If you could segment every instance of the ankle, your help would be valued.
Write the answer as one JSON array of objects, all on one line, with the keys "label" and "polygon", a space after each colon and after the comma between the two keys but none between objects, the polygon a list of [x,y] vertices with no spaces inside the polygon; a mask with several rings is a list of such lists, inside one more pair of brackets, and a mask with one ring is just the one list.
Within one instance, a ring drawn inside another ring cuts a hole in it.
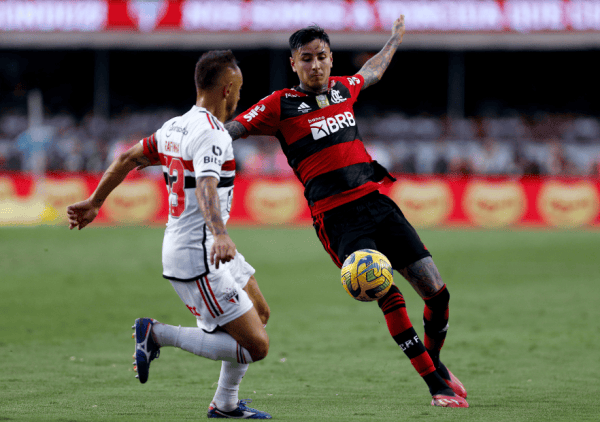
[{"label": "ankle", "polygon": [[448,386],[439,374],[437,370],[427,375],[423,376],[423,380],[425,381],[428,386],[431,395],[442,395],[453,396],[455,395],[451,388]]}]

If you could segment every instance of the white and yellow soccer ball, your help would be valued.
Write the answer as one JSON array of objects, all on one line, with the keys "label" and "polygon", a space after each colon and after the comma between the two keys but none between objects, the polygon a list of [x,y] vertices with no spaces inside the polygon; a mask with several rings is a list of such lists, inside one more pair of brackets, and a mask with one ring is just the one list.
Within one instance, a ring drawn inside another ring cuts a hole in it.
[{"label": "white and yellow soccer ball", "polygon": [[342,267],[341,274],[341,281],[344,288],[348,294],[357,300],[365,302],[378,300],[388,292],[393,283],[393,269],[388,259],[378,251],[370,249],[363,249],[354,252],[346,259]]}]

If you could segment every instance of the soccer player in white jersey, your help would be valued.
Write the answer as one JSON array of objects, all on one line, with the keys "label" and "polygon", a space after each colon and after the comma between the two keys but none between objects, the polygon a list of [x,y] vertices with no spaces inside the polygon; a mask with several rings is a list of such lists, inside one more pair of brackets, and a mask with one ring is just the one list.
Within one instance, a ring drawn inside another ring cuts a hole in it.
[{"label": "soccer player in white jersey", "polygon": [[169,217],[164,237],[162,254],[163,277],[169,280],[186,306],[196,318],[198,328],[167,325],[150,318],[138,318],[134,324],[136,344],[135,363],[140,382],[145,383],[148,378],[150,362],[159,356],[160,347],[173,346],[210,359],[223,361],[217,390],[208,410],[208,418],[270,419],[271,415],[246,406],[247,400],[238,400],[239,385],[250,363],[263,359],[268,353],[269,339],[264,327],[269,317],[269,308],[253,275],[254,270],[237,250],[225,227],[231,206],[235,168],[231,137],[221,123],[230,118],[237,105],[243,80],[241,72],[231,51],[213,51],[203,54],[196,66],[195,77],[197,96],[196,104],[184,115],[169,120],[155,133],[119,156],[106,171],[93,194],[87,200],[68,206],[69,229],[82,229],[93,221],[106,198],[125,178],[130,171],[153,165],[162,165],[169,193]]}]

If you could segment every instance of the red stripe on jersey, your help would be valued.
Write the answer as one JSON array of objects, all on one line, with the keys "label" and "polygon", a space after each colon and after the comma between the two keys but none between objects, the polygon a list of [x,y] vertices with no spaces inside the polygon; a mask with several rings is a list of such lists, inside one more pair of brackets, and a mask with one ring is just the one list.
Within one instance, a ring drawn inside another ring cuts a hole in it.
[{"label": "red stripe on jersey", "polygon": [[351,165],[361,163],[373,161],[360,140],[353,141],[334,145],[310,156],[300,162],[298,166],[297,171],[303,184],[318,175]]},{"label": "red stripe on jersey", "polygon": [[224,129],[220,124],[218,120],[213,116],[211,116],[211,118],[214,124],[218,130],[220,130],[224,131]]},{"label": "red stripe on jersey", "polygon": [[172,156],[161,153],[159,153],[160,161],[164,166],[170,167],[171,163],[172,160],[176,158],[180,160],[183,164],[184,168],[185,169],[191,172],[194,172],[193,161],[191,160],[184,160],[180,157],[172,157]]},{"label": "red stripe on jersey", "polygon": [[208,114],[207,112],[206,116],[208,121],[212,128],[212,129],[216,129],[215,128],[211,120],[209,115]]},{"label": "red stripe on jersey", "polygon": [[214,302],[221,313],[223,313],[223,311],[218,302],[213,292],[208,279],[209,278],[205,277],[205,283],[214,301]]},{"label": "red stripe on jersey", "polygon": [[201,294],[207,309],[209,310],[209,312],[214,319],[215,317],[215,316],[211,309],[210,305],[207,300],[200,284],[199,280],[196,280],[196,283],[199,290]]},{"label": "red stripe on jersey", "polygon": [[143,139],[142,142],[143,150],[143,154],[150,160],[152,164],[156,164],[160,162],[160,154],[158,154],[157,143],[156,138],[154,133],[151,136]]},{"label": "red stripe on jersey", "polygon": [[231,171],[236,170],[236,165],[235,160],[231,160],[224,162],[221,168],[224,171]]}]

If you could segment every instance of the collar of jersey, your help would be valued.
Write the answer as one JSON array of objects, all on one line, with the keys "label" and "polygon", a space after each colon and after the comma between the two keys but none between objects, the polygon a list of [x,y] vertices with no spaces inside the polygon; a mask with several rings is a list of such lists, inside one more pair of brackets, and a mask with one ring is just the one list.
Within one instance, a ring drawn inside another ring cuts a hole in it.
[{"label": "collar of jersey", "polygon": [[330,89],[327,90],[327,91],[320,93],[316,93],[304,90],[298,85],[299,86],[294,86],[292,89],[305,94],[309,96],[325,95],[329,93]]}]

